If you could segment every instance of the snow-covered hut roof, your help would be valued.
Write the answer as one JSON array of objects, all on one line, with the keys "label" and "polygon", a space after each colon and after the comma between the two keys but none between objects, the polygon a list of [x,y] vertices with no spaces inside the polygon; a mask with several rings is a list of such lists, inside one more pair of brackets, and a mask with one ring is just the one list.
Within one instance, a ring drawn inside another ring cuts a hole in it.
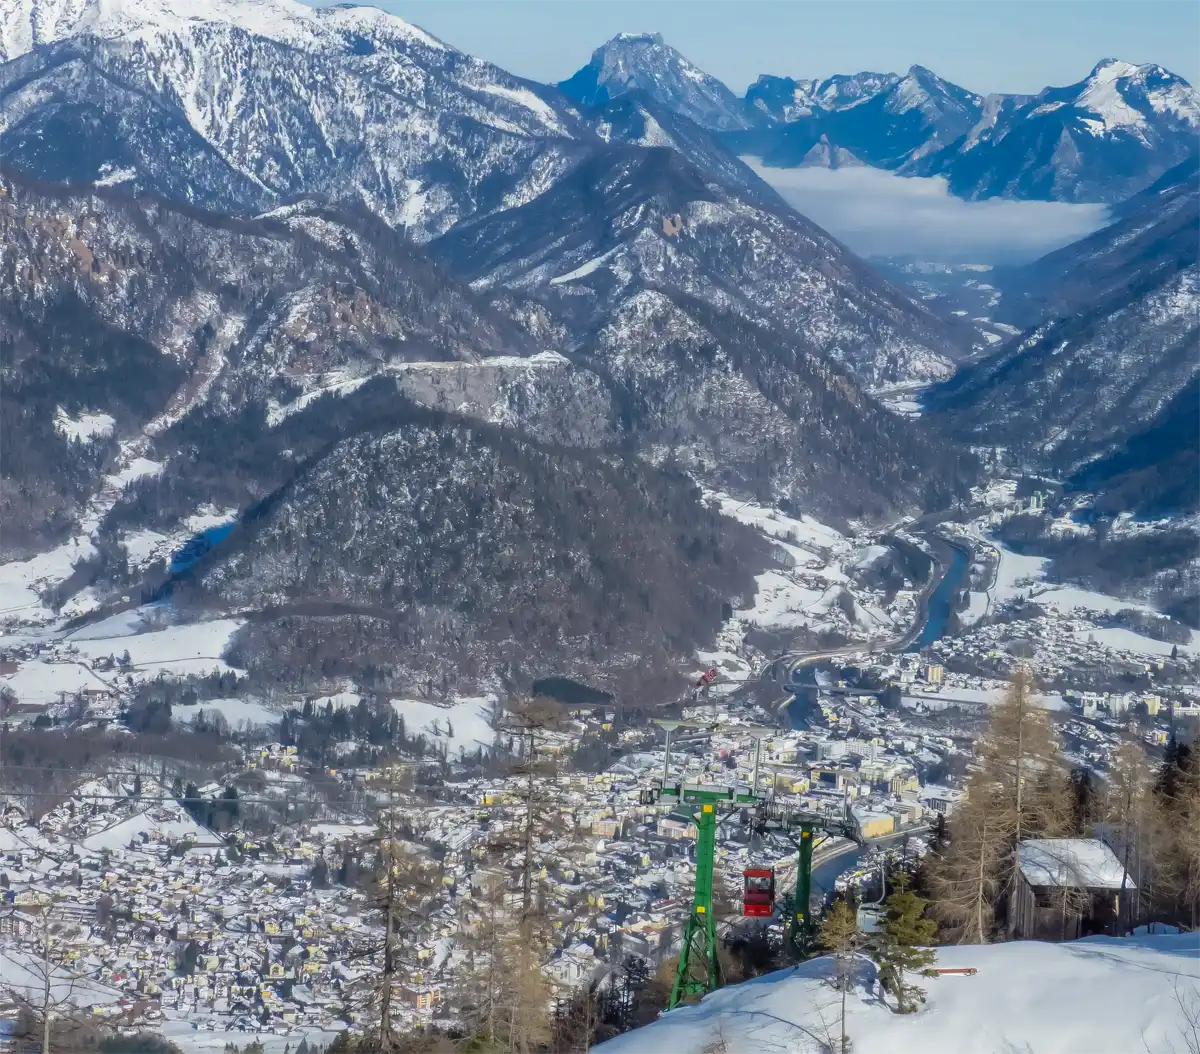
[{"label": "snow-covered hut roof", "polygon": [[[1111,849],[1100,839],[1037,839],[1022,841],[1019,848],[1019,864],[1021,872],[1032,887],[1069,887],[1093,889],[1118,889],[1122,888],[1123,866]],[[1125,877],[1124,887],[1131,890],[1136,888],[1132,877]]]}]

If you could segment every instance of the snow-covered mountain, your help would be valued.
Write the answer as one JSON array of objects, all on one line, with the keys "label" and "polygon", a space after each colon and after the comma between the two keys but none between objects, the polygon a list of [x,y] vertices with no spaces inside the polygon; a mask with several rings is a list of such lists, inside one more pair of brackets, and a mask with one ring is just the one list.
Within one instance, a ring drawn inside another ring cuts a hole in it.
[{"label": "snow-covered mountain", "polygon": [[1035,96],[994,96],[987,99],[977,122],[961,140],[913,161],[905,170],[915,174],[946,175],[952,192],[968,198],[1007,197],[1072,201],[1119,201],[1144,188],[1165,171],[1197,151],[1200,132],[1200,93],[1183,79],[1154,64],[1139,65],[1108,58],[1098,64],[1084,80],[1066,87],[1045,89]]},{"label": "snow-covered mountain", "polygon": [[[713,196],[724,195],[777,215],[792,214],[778,196],[699,122],[727,126],[696,100],[734,97],[655,38],[619,38],[597,52],[599,70],[631,72],[622,95],[579,110],[557,89],[531,85],[452,49],[397,18],[369,8],[310,8],[290,0],[223,0],[198,14],[177,0],[4,0],[2,36],[10,61],[0,64],[0,149],[8,164],[47,182],[119,184],[130,192],[154,191],[169,199],[239,216],[265,215],[307,199],[362,206],[420,243],[480,216],[504,215],[547,192],[588,160],[621,143],[670,148],[690,160]],[[870,364],[857,363],[855,351],[823,336],[816,342],[852,364],[868,382],[944,375],[954,344],[879,342]],[[806,316],[803,289],[781,278],[776,291],[800,302],[787,304],[788,325]],[[728,263],[709,254],[701,268],[723,270]],[[832,258],[847,259],[845,251],[823,236]],[[875,274],[859,268],[854,278],[878,286]],[[588,101],[609,97],[606,80]]]},{"label": "snow-covered mountain", "polygon": [[[216,441],[236,463],[243,437],[224,434],[225,418],[246,413],[255,430],[272,427],[325,393],[350,392],[377,373],[394,377],[401,390],[422,403],[450,405],[525,429],[547,440],[588,445],[587,422],[613,414],[599,382],[580,373],[439,270],[422,253],[364,209],[355,214],[296,206],[269,219],[242,221],[150,200],[130,201],[111,188],[73,192],[31,185],[11,175],[0,181],[0,219],[6,268],[0,273],[0,366],[5,396],[0,405],[5,447],[0,492],[4,556],[20,555],[68,536],[86,522],[95,527],[121,502],[121,487],[139,477],[134,465],[160,480],[155,526],[170,528],[203,504],[245,508],[277,484],[278,465],[263,475],[244,461],[172,496],[178,478],[169,467],[178,427],[190,431],[193,444]],[[105,419],[105,427],[84,437],[75,421]],[[551,410],[556,391],[575,408],[568,414]]]},{"label": "snow-covered mountain", "polygon": [[642,288],[677,291],[721,310],[795,335],[812,351],[839,361],[862,382],[873,385],[910,377],[946,377],[962,347],[962,336],[938,317],[897,292],[828,235],[788,209],[748,202],[723,186],[707,182],[704,173],[669,149],[628,147],[596,156],[528,205],[461,225],[433,245],[433,252],[478,289],[515,288],[538,294],[581,340],[610,317],[614,306]]},{"label": "snow-covered mountain", "polygon": [[757,129],[726,137],[735,152],[760,156],[765,164],[781,167],[844,164],[852,159],[875,167],[900,168],[929,152],[954,142],[976,122],[981,98],[915,65],[904,75],[868,73],[835,77],[822,81],[796,81],[789,78],[762,77],[747,91],[746,102],[761,118]]},{"label": "snow-covered mountain", "polygon": [[856,161],[910,175],[945,176],[953,194],[972,199],[1000,196],[1019,199],[1116,202],[1129,196],[1196,151],[1200,124],[1200,94],[1184,80],[1158,66],[1104,60],[1080,83],[1031,96],[998,94],[982,98],[915,66],[905,75],[866,73],[814,82],[764,76],[747,91],[746,104],[760,118],[755,129],[725,134],[733,151],[762,157],[764,164],[780,167],[815,165],[837,167]]},{"label": "snow-covered mountain", "polygon": [[670,148],[624,146],[595,157],[527,206],[462,224],[430,245],[435,256],[480,292],[514,291],[560,322],[565,350],[612,384],[629,430],[655,457],[667,452],[713,486],[761,489],[762,497],[833,510],[827,500],[852,494],[851,509],[867,515],[924,487],[915,476],[874,475],[877,464],[923,463],[943,487],[955,471],[920,434],[907,428],[863,394],[862,387],[904,376],[945,377],[963,346],[957,331],[895,290],[828,236],[789,210],[753,204],[714,183]]},{"label": "snow-covered mountain", "polygon": [[1137,65],[1109,58],[1099,63],[1083,81],[1064,87],[1049,87],[1035,95],[1000,94],[982,97],[914,64],[906,74],[866,72],[811,80],[762,75],[739,100],[727,87],[692,64],[657,35],[622,35],[595,50],[591,62],[559,86],[575,101],[592,107],[635,92],[721,136],[733,152],[776,167],[870,165],[910,175],[945,176],[953,193],[971,199],[1001,196],[1020,199],[1118,202],[1141,189],[1196,150],[1200,124],[1200,93],[1184,80],[1155,64]]},{"label": "snow-covered mountain", "polygon": [[776,192],[722,142],[719,134],[703,127],[668,105],[640,91],[634,91],[622,95],[601,107],[591,108],[582,111],[591,121],[597,135],[608,144],[624,143],[644,147],[667,147],[685,157],[702,175],[707,182],[721,185],[745,201],[774,210],[790,208]]},{"label": "snow-covered mountain", "polygon": [[837,75],[821,80],[799,80],[771,75],[762,75],[746,90],[745,103],[771,121],[788,122],[810,115],[819,110],[834,111],[855,105],[888,90],[900,80],[898,74],[863,72],[855,75]]},{"label": "snow-covered mountain", "polygon": [[[69,595],[79,611],[172,587],[176,603],[243,608],[261,616],[236,644],[245,663],[281,679],[368,675],[390,683],[518,666],[540,647],[544,672],[612,679],[644,653],[662,674],[712,636],[723,603],[739,603],[766,556],[704,509],[694,482],[847,517],[882,516],[963,493],[969,463],[863,393],[866,382],[945,376],[963,345],[957,333],[790,209],[707,129],[641,89],[586,107],[455,51],[396,18],[370,9],[316,9],[283,0],[221,0],[198,11],[181,0],[0,0],[0,219],[5,249],[0,291],[3,558],[24,558],[56,545],[71,573],[42,599],[52,608]],[[213,518],[239,526],[179,582],[161,559]],[[510,621],[496,589],[523,581],[543,623]],[[402,539],[477,523],[438,553]],[[596,599],[586,609],[559,601],[578,594]]]},{"label": "snow-covered mountain", "polygon": [[131,201],[112,188],[71,190],[32,186],[10,175],[0,182],[0,227],[7,265],[0,275],[1,558],[20,559],[58,544],[68,569],[46,598],[51,605],[84,592],[76,611],[158,594],[169,573],[162,561],[204,523],[238,521],[232,536],[171,586],[178,611],[257,612],[254,626],[235,641],[240,663],[278,682],[302,684],[333,675],[417,691],[434,682],[476,691],[501,668],[515,678],[563,673],[614,686],[632,667],[668,686],[675,665],[716,632],[722,603],[744,597],[767,560],[760,541],[702,504],[696,486],[675,470],[657,470],[636,454],[584,450],[618,445],[621,413],[603,379],[554,352],[444,273],[425,254],[364,209],[354,215],[308,204],[248,222],[150,199]]},{"label": "snow-covered mountain", "polygon": [[6,0],[0,10],[4,62],[0,67],[0,153],[8,163],[46,181],[118,183],[241,216],[262,212],[307,195],[360,200],[394,226],[404,227],[419,241],[443,231],[465,215],[525,202],[572,165],[592,135],[560,92],[519,79],[451,48],[396,17],[371,8],[314,8],[288,0],[227,0],[199,6],[179,0]]},{"label": "snow-covered mountain", "polygon": [[748,127],[751,121],[743,111],[742,102],[726,85],[698,68],[665,42],[660,34],[629,34],[621,33],[594,51],[589,63],[558,85],[566,95],[583,105],[602,105],[631,92],[639,92],[709,129],[730,130]]}]

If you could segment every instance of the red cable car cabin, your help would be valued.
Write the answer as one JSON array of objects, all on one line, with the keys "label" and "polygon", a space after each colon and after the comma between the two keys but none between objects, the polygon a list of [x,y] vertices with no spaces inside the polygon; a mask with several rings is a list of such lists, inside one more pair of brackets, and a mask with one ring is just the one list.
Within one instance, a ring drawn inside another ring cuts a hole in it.
[{"label": "red cable car cabin", "polygon": [[773,869],[757,869],[751,868],[743,871],[744,892],[743,915],[747,917],[768,917],[772,915],[775,889],[774,873]]}]

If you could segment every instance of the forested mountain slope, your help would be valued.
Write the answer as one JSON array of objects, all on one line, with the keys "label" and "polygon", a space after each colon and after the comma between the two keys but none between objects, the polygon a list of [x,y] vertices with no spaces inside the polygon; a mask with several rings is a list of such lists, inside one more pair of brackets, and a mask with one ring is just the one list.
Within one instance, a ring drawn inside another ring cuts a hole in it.
[{"label": "forested mountain slope", "polygon": [[[10,553],[66,535],[83,515],[90,496],[133,457],[152,455],[156,439],[190,412],[212,406],[221,415],[252,404],[278,418],[325,388],[344,389],[381,370],[399,372],[436,403],[438,378],[424,377],[414,363],[471,363],[496,355],[499,368],[479,370],[474,398],[482,413],[507,414],[502,381],[514,370],[566,377],[565,360],[532,356],[538,347],[522,329],[439,271],[422,254],[369,214],[336,215],[311,208],[264,220],[238,220],[150,199],[133,201],[110,189],[72,191],[37,185],[8,173],[0,184],[0,219],[6,248],[0,279],[0,347],[5,397],[0,403],[4,445],[2,492],[5,550]],[[83,416],[108,419],[86,436],[72,423]]]},{"label": "forested mountain slope", "polygon": [[[498,671],[524,689],[535,676],[564,675],[610,686],[639,677],[648,694],[698,642],[711,639],[722,619],[722,606],[753,592],[752,576],[767,558],[755,536],[700,504],[698,491],[683,478],[633,462],[542,446],[513,433],[413,408],[381,381],[346,400],[346,434],[298,464],[293,477],[243,518],[242,526],[177,595],[178,603],[261,611],[237,645],[241,663],[265,675],[304,684],[342,675],[392,691],[485,685]],[[352,407],[359,399],[375,402],[375,413]]]},{"label": "forested mountain slope", "polygon": [[1003,279],[1005,295],[1016,299],[1015,317],[1041,310],[1038,322],[985,360],[967,367],[931,394],[931,406],[945,414],[956,433],[971,442],[1001,445],[1030,468],[1068,476],[1096,459],[1115,455],[1136,435],[1154,427],[1160,415],[1183,413],[1200,371],[1195,352],[1200,336],[1200,246],[1195,235],[1200,218],[1200,186],[1186,167],[1159,192],[1138,199],[1118,222]]},{"label": "forested mountain slope", "polygon": [[953,488],[954,456],[941,458],[914,424],[896,419],[863,394],[860,386],[902,376],[946,374],[958,332],[895,291],[841,246],[789,210],[750,205],[704,177],[675,150],[624,146],[596,156],[523,208],[463,224],[431,245],[432,253],[479,291],[511,289],[541,304],[561,325],[572,356],[614,384],[628,427],[661,450],[685,459],[691,471],[730,487],[750,479],[759,495],[859,515]]}]

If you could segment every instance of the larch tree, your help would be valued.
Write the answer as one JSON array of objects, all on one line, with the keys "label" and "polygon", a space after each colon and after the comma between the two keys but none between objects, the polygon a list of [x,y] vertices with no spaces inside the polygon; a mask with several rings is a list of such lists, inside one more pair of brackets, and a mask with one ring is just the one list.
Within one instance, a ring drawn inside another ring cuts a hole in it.
[{"label": "larch tree", "polygon": [[1177,921],[1193,928],[1200,924],[1200,744],[1189,747],[1175,744],[1165,759],[1156,782],[1154,799],[1158,828],[1159,863],[1162,869],[1168,910]]},{"label": "larch tree", "polygon": [[511,822],[500,839],[494,839],[492,849],[502,851],[515,868],[519,878],[521,917],[533,925],[544,906],[539,887],[546,864],[558,857],[553,843],[567,836],[570,829],[564,818],[556,784],[560,766],[547,747],[547,738],[559,721],[559,707],[548,699],[520,700],[511,705],[500,724],[500,730],[513,741],[517,752],[509,772],[515,784],[513,791],[515,803]]},{"label": "larch tree", "polygon": [[1144,749],[1139,742],[1127,739],[1120,745],[1112,760],[1105,799],[1105,820],[1110,824],[1123,869],[1120,903],[1124,903],[1124,894],[1131,880],[1137,886],[1139,893],[1134,919],[1123,920],[1128,927],[1136,924],[1142,898],[1148,885],[1154,881],[1153,846],[1153,773]]},{"label": "larch tree", "polygon": [[1059,739],[1046,710],[1037,703],[1032,671],[1026,666],[1016,668],[1003,701],[993,709],[987,730],[978,747],[979,768],[968,783],[971,796],[982,795],[992,808],[995,835],[1002,841],[1007,859],[1003,865],[1003,883],[1009,927],[1019,871],[1019,845],[1025,839],[1055,835],[1069,825],[1070,799]]},{"label": "larch tree", "polygon": [[1200,764],[1189,772],[1176,810],[1179,818],[1178,835],[1180,870],[1183,877],[1182,887],[1185,902],[1190,912],[1190,924],[1194,929],[1200,922]]},{"label": "larch tree", "polygon": [[1046,711],[1037,704],[1031,671],[1018,666],[1003,700],[991,710],[988,725],[977,746],[977,759],[966,785],[966,797],[948,823],[949,843],[927,865],[935,898],[933,910],[951,938],[961,943],[984,943],[992,935],[998,919],[1012,918],[1011,907],[1019,872],[1019,845],[1023,839],[1058,836],[1071,828],[1074,801],[1057,734]]},{"label": "larch tree", "polygon": [[525,1054],[553,1042],[552,1005],[556,996],[543,968],[563,920],[551,907],[550,870],[565,863],[573,847],[573,828],[564,815],[557,784],[558,761],[547,746],[559,719],[559,707],[549,700],[535,699],[512,702],[495,724],[502,740],[512,744],[507,806],[493,819],[488,848],[493,867],[475,954],[478,1004],[471,1027],[478,1049]]},{"label": "larch tree", "polygon": [[459,938],[466,952],[462,991],[461,1008],[470,1038],[470,1049],[481,1052],[507,1051],[507,1009],[510,999],[507,963],[514,938],[514,914],[507,910],[506,881],[502,872],[489,871],[473,882],[473,897],[460,905]]},{"label": "larch tree", "polygon": [[835,974],[837,987],[840,992],[840,1049],[838,1054],[848,1054],[850,1045],[846,1029],[846,996],[853,983],[854,966],[863,936],[858,924],[856,911],[845,899],[835,901],[822,920],[818,936],[821,946],[835,957]]},{"label": "larch tree", "polygon": [[944,936],[959,944],[985,944],[992,935],[998,894],[1004,883],[1004,870],[1011,859],[1006,855],[1002,828],[987,795],[981,789],[961,803],[948,824],[948,844],[930,860],[929,871],[934,913],[942,925]]},{"label": "larch tree", "polygon": [[420,931],[420,923],[432,909],[438,887],[428,860],[420,852],[420,848],[402,841],[398,829],[405,781],[403,771],[393,764],[382,769],[382,794],[375,832],[368,841],[355,847],[355,859],[373,852],[374,868],[364,879],[369,902],[380,918],[380,933],[371,935],[351,953],[351,960],[377,964],[377,969],[365,971],[361,979],[346,990],[347,1009],[355,1013],[364,1023],[373,1049],[381,1054],[402,1051],[405,1041],[404,1031],[396,1026],[399,1018],[398,997],[414,968],[412,936]]}]

